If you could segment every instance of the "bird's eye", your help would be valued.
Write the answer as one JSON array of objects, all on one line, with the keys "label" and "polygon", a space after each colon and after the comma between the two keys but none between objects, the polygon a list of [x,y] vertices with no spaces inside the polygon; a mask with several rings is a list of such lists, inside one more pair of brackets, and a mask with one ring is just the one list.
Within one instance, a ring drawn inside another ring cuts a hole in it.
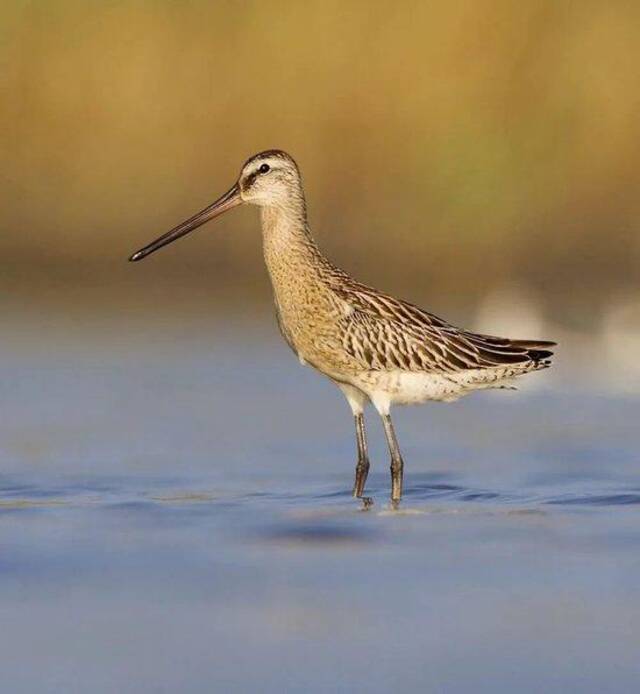
[{"label": "bird's eye", "polygon": [[268,164],[264,163],[259,167],[259,173],[261,174],[265,174],[270,171],[270,167]]}]

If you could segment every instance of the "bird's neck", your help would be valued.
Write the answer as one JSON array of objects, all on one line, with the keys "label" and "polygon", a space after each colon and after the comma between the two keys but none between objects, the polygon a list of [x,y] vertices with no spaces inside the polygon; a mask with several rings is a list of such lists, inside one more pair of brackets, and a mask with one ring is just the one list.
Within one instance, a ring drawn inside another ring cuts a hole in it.
[{"label": "bird's neck", "polygon": [[296,205],[262,207],[261,215],[264,255],[272,286],[280,327],[287,340],[297,353],[299,349],[297,332],[300,327],[310,320],[314,320],[323,307],[322,302],[327,293],[321,290],[325,285],[326,268],[328,263],[321,254],[311,235],[307,224],[305,208],[303,203]]},{"label": "bird's neck", "polygon": [[299,272],[312,269],[322,256],[308,228],[304,198],[300,196],[281,204],[275,204],[261,207],[261,220],[265,260],[272,279],[275,283],[276,276],[284,272],[288,273]]}]

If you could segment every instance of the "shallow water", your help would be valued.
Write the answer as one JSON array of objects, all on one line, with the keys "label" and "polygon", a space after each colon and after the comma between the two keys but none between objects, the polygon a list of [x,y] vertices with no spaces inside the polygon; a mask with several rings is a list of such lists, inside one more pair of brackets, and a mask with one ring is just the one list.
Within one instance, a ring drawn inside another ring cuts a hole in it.
[{"label": "shallow water", "polygon": [[545,374],[540,383],[524,380],[521,393],[478,394],[456,404],[398,411],[397,428],[406,459],[406,496],[400,512],[389,511],[387,461],[379,423],[369,416],[373,468],[368,489],[376,504],[365,513],[349,497],[355,459],[352,426],[346,405],[332,385],[299,366],[273,335],[251,335],[239,342],[225,336],[146,338],[134,333],[89,348],[70,338],[27,351],[5,348],[1,365],[3,416],[0,425],[0,640],[3,691],[20,692],[382,692],[411,690],[434,692],[635,692],[640,676],[640,499],[638,399],[560,385]]}]

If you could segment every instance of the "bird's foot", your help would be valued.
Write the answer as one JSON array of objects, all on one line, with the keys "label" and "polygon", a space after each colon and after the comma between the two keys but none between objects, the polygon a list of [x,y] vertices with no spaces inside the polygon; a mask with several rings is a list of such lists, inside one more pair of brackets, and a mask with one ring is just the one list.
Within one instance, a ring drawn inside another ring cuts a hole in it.
[{"label": "bird's foot", "polygon": [[364,497],[360,497],[361,500],[363,505],[362,506],[362,511],[367,511],[373,506],[374,502],[372,498],[363,496]]}]

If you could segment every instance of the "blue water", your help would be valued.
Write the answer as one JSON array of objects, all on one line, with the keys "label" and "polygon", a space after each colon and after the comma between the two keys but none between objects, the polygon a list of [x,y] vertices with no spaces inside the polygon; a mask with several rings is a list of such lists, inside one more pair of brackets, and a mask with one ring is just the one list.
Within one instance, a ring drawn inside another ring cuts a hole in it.
[{"label": "blue water", "polygon": [[27,350],[5,350],[0,368],[3,404],[0,437],[0,646],[3,692],[447,692],[636,692],[640,676],[640,433],[637,426],[640,398],[564,383],[561,364],[537,389],[534,376],[516,393],[479,394],[460,402],[398,411],[396,425],[406,461],[406,494],[400,513],[388,509],[388,463],[379,424],[370,413],[372,468],[368,489],[376,504],[364,513],[350,497],[355,447],[349,410],[332,385],[299,366],[272,334],[238,339],[230,334],[149,339],[132,333],[91,346],[74,336]]}]

